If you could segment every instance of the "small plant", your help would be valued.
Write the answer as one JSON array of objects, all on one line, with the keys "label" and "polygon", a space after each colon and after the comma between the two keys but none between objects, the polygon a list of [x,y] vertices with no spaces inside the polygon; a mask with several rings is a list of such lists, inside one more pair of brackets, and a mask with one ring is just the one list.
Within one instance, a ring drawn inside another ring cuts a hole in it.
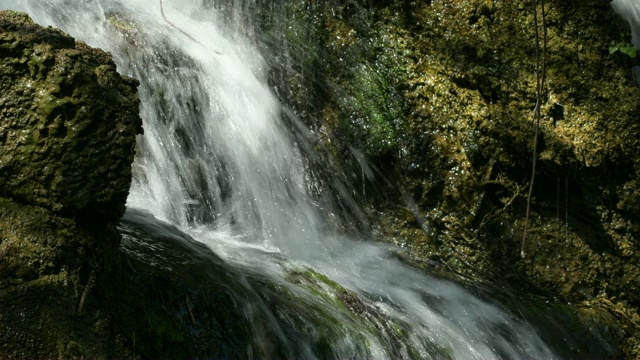
[{"label": "small plant", "polygon": [[632,58],[635,58],[637,54],[637,48],[632,44],[627,42],[621,41],[618,42],[612,41],[610,46],[609,49],[609,54],[613,54],[618,51]]}]

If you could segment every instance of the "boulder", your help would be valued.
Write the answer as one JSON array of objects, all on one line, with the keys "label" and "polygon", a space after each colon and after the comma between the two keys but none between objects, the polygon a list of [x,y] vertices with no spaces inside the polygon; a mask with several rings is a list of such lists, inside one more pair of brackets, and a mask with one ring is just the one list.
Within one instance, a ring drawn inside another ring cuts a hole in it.
[{"label": "boulder", "polygon": [[62,32],[52,28],[44,28],[32,22],[27,16],[11,11],[2,11],[0,15],[0,196],[11,198],[17,201],[42,207],[67,217],[81,216],[115,220],[122,216],[131,181],[131,165],[134,153],[135,135],[141,132],[141,120],[138,114],[139,101],[136,95],[137,81],[119,74],[109,54],[99,49],[94,49]]},{"label": "boulder", "polygon": [[136,134],[142,132],[136,93],[137,81],[118,74],[110,55],[100,49],[93,49],[58,30],[37,25],[27,15],[11,11],[0,11],[0,305],[0,358],[120,358],[129,357],[128,343],[117,327],[107,299],[113,299],[115,284],[109,282],[126,262],[119,250],[121,237],[114,226],[123,214],[130,184]]}]

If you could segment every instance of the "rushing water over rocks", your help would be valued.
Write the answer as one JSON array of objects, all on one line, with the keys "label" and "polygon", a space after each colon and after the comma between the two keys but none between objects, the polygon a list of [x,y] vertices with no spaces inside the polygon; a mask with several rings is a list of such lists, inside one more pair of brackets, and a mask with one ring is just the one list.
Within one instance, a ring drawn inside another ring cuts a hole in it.
[{"label": "rushing water over rocks", "polygon": [[[121,71],[140,80],[141,113],[145,134],[138,140],[138,155],[133,165],[134,179],[127,205],[129,209],[122,225],[124,250],[168,272],[179,264],[208,262],[219,271],[240,304],[236,307],[254,333],[254,344],[244,349],[246,357],[327,358],[426,358],[481,359],[516,358],[549,359],[557,358],[531,325],[496,302],[490,302],[453,283],[432,277],[397,261],[389,249],[340,235],[326,215],[335,211],[307,191],[313,179],[305,171],[304,160],[310,147],[290,135],[283,121],[283,110],[265,80],[267,68],[251,37],[233,26],[214,7],[201,5],[199,1],[164,1],[164,18],[159,3],[137,0],[101,0],[76,2],[60,1],[28,1],[10,6],[28,11],[37,22],[59,27],[87,43],[111,51]],[[185,245],[166,251],[161,239]]]}]

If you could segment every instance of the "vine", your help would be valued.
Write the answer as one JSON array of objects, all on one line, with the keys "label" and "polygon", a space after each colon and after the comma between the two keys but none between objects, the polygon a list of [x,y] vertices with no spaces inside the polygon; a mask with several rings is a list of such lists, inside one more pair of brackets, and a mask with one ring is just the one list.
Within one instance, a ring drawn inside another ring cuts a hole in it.
[{"label": "vine", "polygon": [[[193,41],[206,48],[207,47],[192,36],[171,22],[166,16],[164,10],[163,4],[163,0],[159,0],[160,10],[162,17],[166,23],[186,36]],[[212,50],[217,54],[221,55],[221,52],[220,52],[216,50]]]},{"label": "vine", "polygon": [[[545,10],[545,4],[544,0],[534,0],[533,5],[536,50],[535,54],[536,58],[536,102],[533,115],[535,124],[531,181],[530,180],[527,202],[525,220],[525,226],[521,246],[521,258],[525,258],[525,247],[528,234],[531,200],[533,193],[537,163],[537,152],[541,113],[542,99],[546,77],[546,62],[547,40],[547,32]],[[542,35],[540,35],[540,28],[538,18],[538,2],[540,5],[540,12],[542,24]],[[539,47],[542,40],[542,51]]]}]

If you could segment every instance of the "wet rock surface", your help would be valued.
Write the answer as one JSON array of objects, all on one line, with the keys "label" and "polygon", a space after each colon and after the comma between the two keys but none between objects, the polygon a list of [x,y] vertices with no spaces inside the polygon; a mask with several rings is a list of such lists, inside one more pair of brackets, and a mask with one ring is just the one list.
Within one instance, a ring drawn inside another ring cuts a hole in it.
[{"label": "wet rock surface", "polygon": [[96,256],[101,243],[116,246],[119,236],[111,229],[105,229],[102,236],[78,227],[72,219],[58,217],[39,207],[24,205],[0,198],[0,304],[0,358],[43,358],[60,357],[69,358],[85,354],[94,356],[108,354],[115,356],[118,351],[115,343],[105,339],[115,340],[109,330],[109,318],[95,307],[96,287],[96,271],[101,268],[100,261]]}]

